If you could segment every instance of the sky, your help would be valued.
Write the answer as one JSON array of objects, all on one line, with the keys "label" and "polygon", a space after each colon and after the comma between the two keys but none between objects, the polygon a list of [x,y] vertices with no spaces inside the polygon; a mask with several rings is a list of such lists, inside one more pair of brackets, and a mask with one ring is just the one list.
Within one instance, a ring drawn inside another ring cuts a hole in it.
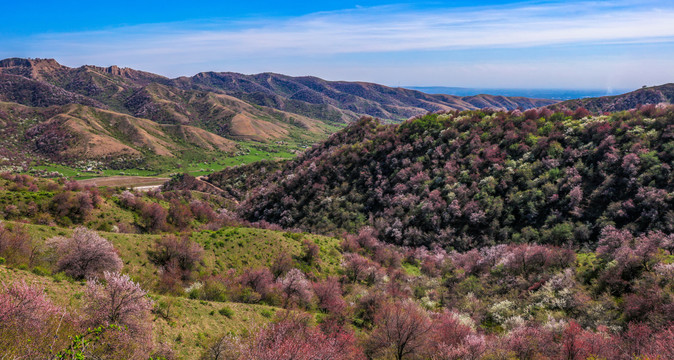
[{"label": "sky", "polygon": [[331,80],[366,81],[393,86],[429,86],[562,89],[631,89],[674,81],[674,2],[658,0],[590,1],[446,1],[442,2],[348,1],[148,1],[72,2],[37,1],[2,4],[3,15],[0,21],[0,58],[16,57],[53,58],[65,65],[75,67],[86,64],[104,66],[115,65],[148,71],[171,77],[190,76],[203,71],[231,71],[245,73],[273,72],[296,76],[312,75]]}]

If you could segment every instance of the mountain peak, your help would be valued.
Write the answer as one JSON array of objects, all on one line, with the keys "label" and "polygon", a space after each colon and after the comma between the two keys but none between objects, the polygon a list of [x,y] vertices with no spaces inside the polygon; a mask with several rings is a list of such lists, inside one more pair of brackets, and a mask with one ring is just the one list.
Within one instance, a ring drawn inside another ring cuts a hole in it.
[{"label": "mountain peak", "polygon": [[43,79],[45,75],[50,76],[61,71],[66,70],[71,68],[59,64],[55,59],[27,58],[8,58],[0,61],[0,72],[6,74],[18,75],[34,79]]},{"label": "mountain peak", "polygon": [[37,66],[46,67],[63,67],[55,59],[51,58],[46,59],[36,58],[7,58],[0,61],[0,66],[5,68],[10,67],[39,67]]},{"label": "mountain peak", "polygon": [[147,85],[151,81],[162,81],[168,79],[163,76],[134,69],[126,67],[120,67],[116,65],[112,65],[107,67],[104,67],[92,65],[86,65],[81,68],[93,70],[100,73],[108,74],[127,78],[137,80],[141,80],[141,85]]}]

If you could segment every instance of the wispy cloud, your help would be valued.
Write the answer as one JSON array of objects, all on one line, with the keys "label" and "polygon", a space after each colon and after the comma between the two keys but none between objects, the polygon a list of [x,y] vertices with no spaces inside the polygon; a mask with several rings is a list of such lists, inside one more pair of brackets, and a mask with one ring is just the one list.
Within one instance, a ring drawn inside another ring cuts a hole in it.
[{"label": "wispy cloud", "polygon": [[[179,72],[194,68],[185,64],[238,62],[256,58],[274,58],[284,60],[318,57],[323,59],[358,54],[385,54],[405,52],[440,52],[491,49],[529,49],[546,46],[667,43],[674,41],[674,6],[628,2],[589,1],[568,3],[529,3],[491,8],[475,7],[418,11],[402,6],[373,7],[312,14],[300,17],[279,19],[274,18],[243,22],[221,21],[215,19],[206,24],[185,22],[116,28],[103,31],[41,35],[22,40],[24,45],[14,45],[31,54],[54,56],[71,62],[84,61],[144,66],[162,62],[165,69],[171,66]],[[149,66],[150,71],[158,67]]]}]

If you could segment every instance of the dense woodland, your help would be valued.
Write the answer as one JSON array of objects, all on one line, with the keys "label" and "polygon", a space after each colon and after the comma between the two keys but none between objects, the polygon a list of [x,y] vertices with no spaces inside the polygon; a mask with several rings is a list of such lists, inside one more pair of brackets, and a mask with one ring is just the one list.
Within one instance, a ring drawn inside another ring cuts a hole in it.
[{"label": "dense woodland", "polygon": [[0,341],[0,357],[12,359],[194,359],[213,360],[448,359],[674,359],[674,215],[671,204],[674,108],[647,106],[629,111],[594,117],[582,109],[571,112],[538,111],[516,112],[473,111],[432,114],[393,126],[366,117],[286,163],[257,163],[210,175],[210,185],[188,175],[176,176],[164,189],[142,193],[120,188],[82,187],[78,182],[5,173],[0,176]]},{"label": "dense woodland", "polygon": [[210,181],[222,188],[246,188],[261,179],[264,184],[240,196],[239,212],[246,220],[276,223],[283,227],[323,233],[353,232],[366,225],[374,227],[379,239],[388,243],[416,246],[437,244],[447,249],[464,250],[507,242],[562,245],[569,244],[595,246],[603,228],[610,226],[638,233],[654,230],[670,232],[674,229],[672,163],[674,155],[674,108],[649,105],[635,110],[593,117],[582,107],[574,112],[552,112],[546,109],[521,112],[468,111],[427,115],[398,125],[383,125],[371,118],[365,118],[308,151],[281,170],[258,164],[250,165],[247,172],[237,168],[210,175]]}]

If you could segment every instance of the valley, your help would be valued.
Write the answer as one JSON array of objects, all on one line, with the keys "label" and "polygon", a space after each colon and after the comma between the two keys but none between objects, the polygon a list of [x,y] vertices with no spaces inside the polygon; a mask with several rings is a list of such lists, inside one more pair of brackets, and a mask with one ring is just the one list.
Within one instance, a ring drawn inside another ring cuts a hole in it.
[{"label": "valley", "polygon": [[267,73],[253,75],[208,72],[173,79],[128,68],[87,66],[72,68],[44,59],[8,59],[0,61],[0,318],[0,355],[5,358],[64,359],[175,359],[226,360],[325,359],[670,359],[674,340],[674,188],[672,172],[674,111],[669,83],[617,96],[560,101],[484,95],[463,97],[430,94],[369,83],[329,81]]}]

